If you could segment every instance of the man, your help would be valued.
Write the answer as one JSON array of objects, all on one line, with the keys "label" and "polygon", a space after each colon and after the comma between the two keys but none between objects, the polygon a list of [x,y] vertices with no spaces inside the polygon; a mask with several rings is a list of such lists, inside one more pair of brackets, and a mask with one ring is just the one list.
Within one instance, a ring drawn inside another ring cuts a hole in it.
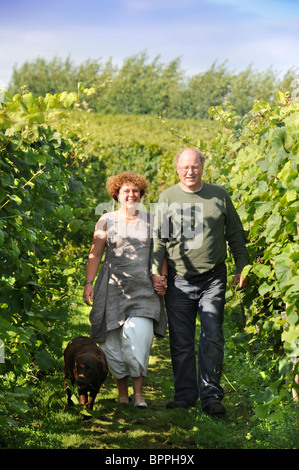
[{"label": "man", "polygon": [[[165,295],[165,301],[168,318],[171,356],[173,369],[175,394],[174,399],[165,406],[169,408],[194,406],[199,395],[204,412],[213,415],[225,414],[226,410],[221,403],[224,393],[220,383],[223,359],[224,339],[222,328],[227,274],[225,262],[227,255],[227,242],[233,255],[236,267],[234,282],[241,289],[247,285],[247,279],[242,278],[241,273],[248,261],[242,225],[238,215],[227,192],[223,187],[202,182],[204,157],[198,149],[184,148],[175,156],[175,165],[180,179],[179,183],[163,191],[156,206],[155,227],[151,260],[151,274],[155,289],[161,291],[161,287],[165,281],[165,276],[160,275],[164,256],[168,263],[168,283]],[[198,352],[198,381],[196,370],[195,347],[194,349],[197,312],[199,315],[201,328]]]}]

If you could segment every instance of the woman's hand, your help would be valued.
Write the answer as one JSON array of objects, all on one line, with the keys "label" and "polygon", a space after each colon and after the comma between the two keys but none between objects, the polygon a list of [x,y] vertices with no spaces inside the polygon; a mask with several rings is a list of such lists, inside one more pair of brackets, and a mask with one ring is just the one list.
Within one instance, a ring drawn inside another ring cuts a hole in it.
[{"label": "woman's hand", "polygon": [[83,299],[86,304],[90,306],[92,306],[92,304],[94,296],[94,292],[92,284],[86,284],[84,288]]}]

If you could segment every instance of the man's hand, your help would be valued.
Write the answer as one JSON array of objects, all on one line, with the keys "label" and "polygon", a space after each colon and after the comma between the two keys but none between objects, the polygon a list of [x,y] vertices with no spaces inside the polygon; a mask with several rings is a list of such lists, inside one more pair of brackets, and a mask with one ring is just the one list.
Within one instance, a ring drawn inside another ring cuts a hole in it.
[{"label": "man's hand", "polygon": [[248,283],[248,277],[242,278],[241,274],[235,274],[233,282],[233,286],[234,285],[238,284],[236,291],[237,289],[237,291],[242,289],[246,287]]},{"label": "man's hand", "polygon": [[160,275],[156,274],[151,277],[153,284],[154,288],[158,295],[163,295],[166,293],[167,285],[167,279],[164,275]]}]

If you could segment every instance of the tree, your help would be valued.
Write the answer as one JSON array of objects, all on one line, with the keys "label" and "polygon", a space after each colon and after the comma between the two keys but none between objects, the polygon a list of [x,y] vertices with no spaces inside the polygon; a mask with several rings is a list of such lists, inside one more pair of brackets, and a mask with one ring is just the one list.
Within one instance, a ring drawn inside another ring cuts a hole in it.
[{"label": "tree", "polygon": [[296,76],[295,69],[290,69],[281,80],[271,67],[264,71],[255,71],[250,64],[246,70],[238,72],[229,71],[225,62],[218,65],[215,61],[208,70],[187,78],[181,68],[179,57],[166,64],[162,63],[159,56],[150,61],[146,52],[142,52],[126,58],[120,67],[114,65],[111,58],[104,64],[99,60],[88,59],[80,65],[76,66],[69,57],[64,60],[57,57],[48,62],[41,57],[31,62],[26,62],[20,67],[15,66],[9,88],[11,94],[20,93],[24,87],[32,93],[35,97],[58,93],[63,90],[76,90],[78,82],[82,82],[84,87],[97,87],[110,81],[109,86],[100,88],[96,95],[89,96],[85,95],[84,100],[92,111],[107,113],[132,114],[147,114],[186,119],[193,118],[197,119],[210,118],[208,110],[211,106],[220,106],[226,99],[234,106],[237,114],[243,116],[251,109],[256,101],[261,100],[268,101],[273,105],[276,90],[282,88],[291,92],[293,80]]},{"label": "tree", "polygon": [[148,55],[144,52],[127,58],[124,62],[122,66],[113,77],[113,86],[107,88],[106,92],[102,94],[102,100],[97,107],[98,111],[126,114],[149,114],[166,113],[173,108],[176,98],[181,77],[181,73],[179,69],[179,59],[176,59],[166,66],[159,62],[159,55],[152,62],[148,62]]},{"label": "tree", "polygon": [[209,117],[208,109],[212,106],[216,106],[222,104],[224,97],[230,92],[230,75],[226,68],[225,62],[219,65],[215,61],[210,68],[206,72],[196,75],[189,79],[181,100],[181,110],[184,117],[200,119]]},{"label": "tree", "polygon": [[47,62],[45,59],[38,57],[35,61],[29,62],[25,62],[20,68],[14,67],[13,71],[12,78],[9,84],[9,91],[11,94],[20,93],[25,86],[34,96],[45,96],[47,92],[53,94],[65,89],[65,83],[69,89],[76,89],[76,80],[74,72],[75,67],[70,58],[69,57],[63,61],[59,57],[54,57],[51,61]]},{"label": "tree", "polygon": [[264,71],[259,72],[254,70],[251,65],[245,70],[231,75],[230,82],[230,92],[228,96],[228,99],[231,105],[235,107],[238,114],[242,116],[252,109],[254,103],[260,100],[267,101],[273,103],[278,86],[276,74],[271,67]]}]

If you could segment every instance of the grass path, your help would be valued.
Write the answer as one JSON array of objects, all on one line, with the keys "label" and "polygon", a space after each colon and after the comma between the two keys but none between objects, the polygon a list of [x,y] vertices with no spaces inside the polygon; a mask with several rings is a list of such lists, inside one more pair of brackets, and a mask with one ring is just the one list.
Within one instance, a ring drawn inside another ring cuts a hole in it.
[{"label": "grass path", "polygon": [[[92,419],[83,421],[79,406],[73,410],[65,409],[66,413],[75,420],[80,431],[80,435],[70,439],[66,445],[73,448],[116,449],[181,449],[196,448],[196,443],[191,431],[193,422],[192,415],[187,410],[166,410],[165,405],[168,400],[167,395],[171,399],[172,379],[172,374],[168,342],[168,338],[161,340],[155,340],[151,352],[148,374],[145,380],[144,396],[148,404],[146,409],[135,408],[132,403],[126,404],[117,403],[118,392],[113,377],[109,374],[96,401]],[[89,335],[88,309],[83,305],[79,305],[78,312],[73,318],[72,331],[73,336],[81,334]],[[129,393],[133,396],[133,389],[130,382]]]},{"label": "grass path", "polygon": [[[144,396],[148,404],[146,409],[135,408],[132,404],[117,404],[118,392],[114,381],[110,373],[96,400],[91,419],[84,419],[84,412],[79,404],[72,407],[68,407],[64,389],[63,358],[62,350],[58,368],[50,371],[41,377],[33,379],[32,390],[32,413],[26,421],[20,421],[18,428],[12,431],[7,438],[6,448],[15,449],[91,449],[128,450],[152,449],[165,451],[207,449],[253,449],[298,448],[298,438],[295,414],[296,410],[283,408],[279,419],[259,421],[253,416],[251,396],[260,387],[264,387],[259,370],[246,354],[237,354],[232,358],[226,356],[225,371],[222,382],[225,392],[224,404],[228,412],[223,418],[212,418],[202,413],[200,402],[194,408],[169,410],[165,408],[167,401],[173,398],[173,382],[168,341],[167,337],[162,340],[155,340],[151,352],[148,374],[145,381]],[[77,298],[71,307],[70,321],[65,332],[64,348],[69,340],[78,335],[89,335],[89,309]],[[225,324],[226,337],[232,334],[231,325]],[[77,397],[77,391],[74,387],[74,402]],[[131,396],[134,390],[130,387]]]}]

